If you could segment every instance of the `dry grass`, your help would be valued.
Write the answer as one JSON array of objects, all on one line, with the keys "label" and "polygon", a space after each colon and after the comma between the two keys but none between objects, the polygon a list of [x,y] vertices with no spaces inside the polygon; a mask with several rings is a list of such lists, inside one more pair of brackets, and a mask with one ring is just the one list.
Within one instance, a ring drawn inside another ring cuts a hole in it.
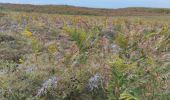
[{"label": "dry grass", "polygon": [[30,99],[55,100],[57,99],[62,100],[119,100],[117,99],[125,100],[128,98],[138,100],[138,99],[147,100],[169,100],[169,90],[168,83],[169,85],[170,47],[170,21],[168,16],[160,17],[161,16],[149,17],[105,17],[69,15],[48,14],[36,13],[12,12],[7,12],[6,15],[0,18],[0,31],[1,29],[0,38],[0,99],[16,100]]},{"label": "dry grass", "polygon": [[52,14],[56,14],[73,15],[83,15],[100,16],[160,16],[164,15],[165,16],[170,14],[170,9],[166,8],[150,8],[134,7],[130,8],[112,9],[106,9],[92,8],[78,7],[63,5],[56,5],[58,6],[52,5],[37,5],[19,4],[0,4],[0,9],[10,11],[28,12],[43,13]]}]

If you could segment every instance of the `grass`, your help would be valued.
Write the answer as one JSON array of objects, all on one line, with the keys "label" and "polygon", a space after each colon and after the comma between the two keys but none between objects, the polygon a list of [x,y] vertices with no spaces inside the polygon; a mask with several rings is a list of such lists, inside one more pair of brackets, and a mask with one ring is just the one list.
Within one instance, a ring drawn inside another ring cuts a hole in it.
[{"label": "grass", "polygon": [[14,12],[4,12],[4,16],[0,17],[1,32],[0,35],[0,99],[5,100],[23,100],[27,99],[48,100],[122,100],[169,100],[169,87],[170,79],[169,75],[170,57],[170,34],[169,25],[170,23],[169,16],[139,16],[141,17],[134,16],[114,17],[92,16],[69,15],[49,14],[40,13]]},{"label": "grass", "polygon": [[66,5],[39,5],[21,4],[5,4],[1,3],[0,6],[0,10],[10,11],[25,12],[45,13],[48,14],[56,14],[73,15],[80,15],[97,16],[137,16],[158,16],[163,15],[165,16],[170,14],[170,9],[166,8],[151,8],[133,7],[128,8],[114,9],[106,9],[94,8],[78,7]]}]

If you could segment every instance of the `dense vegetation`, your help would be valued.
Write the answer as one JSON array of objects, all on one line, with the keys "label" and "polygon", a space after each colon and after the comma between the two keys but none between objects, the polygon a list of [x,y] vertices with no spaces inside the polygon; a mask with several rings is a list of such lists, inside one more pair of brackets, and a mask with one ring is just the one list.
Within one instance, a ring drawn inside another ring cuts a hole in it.
[{"label": "dense vegetation", "polygon": [[143,16],[153,16],[158,15],[156,16],[165,15],[170,15],[170,9],[166,8],[151,8],[133,7],[129,8],[113,9],[100,9],[92,8],[78,7],[63,5],[30,5],[26,4],[22,5],[16,4],[0,4],[0,9],[9,11],[13,11],[30,12],[46,13],[51,14],[57,14],[74,15],[87,15],[104,16],[134,16],[138,15]]},{"label": "dense vegetation", "polygon": [[140,17],[111,17],[91,16],[69,15],[48,14],[33,12],[34,13],[22,12],[9,12],[2,11],[0,14],[0,99],[3,100],[170,100],[170,86],[169,88],[170,81],[170,23],[169,16],[154,16],[150,17],[146,16]]}]

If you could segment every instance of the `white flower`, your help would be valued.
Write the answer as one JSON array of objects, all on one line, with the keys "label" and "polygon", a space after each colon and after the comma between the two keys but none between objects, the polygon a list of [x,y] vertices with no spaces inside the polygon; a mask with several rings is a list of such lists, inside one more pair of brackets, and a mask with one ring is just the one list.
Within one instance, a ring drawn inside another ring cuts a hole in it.
[{"label": "white flower", "polygon": [[101,78],[100,74],[96,73],[98,74],[96,74],[92,77],[89,79],[88,87],[90,90],[91,91],[98,88],[98,87],[100,83]]},{"label": "white flower", "polygon": [[40,95],[46,94],[49,88],[55,88],[57,85],[57,79],[58,78],[55,77],[51,78],[44,82],[42,86],[38,91],[37,96],[42,96]]}]

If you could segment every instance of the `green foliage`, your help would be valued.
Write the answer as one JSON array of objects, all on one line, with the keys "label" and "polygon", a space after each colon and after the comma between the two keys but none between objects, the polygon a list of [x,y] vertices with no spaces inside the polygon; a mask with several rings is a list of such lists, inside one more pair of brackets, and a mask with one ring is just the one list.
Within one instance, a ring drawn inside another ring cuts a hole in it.
[{"label": "green foliage", "polygon": [[74,41],[76,41],[77,44],[80,49],[80,51],[84,51],[88,48],[86,44],[86,40],[87,42],[88,40],[87,41],[88,37],[89,34],[84,31],[85,30],[72,28],[65,27],[65,29],[68,33],[69,31],[69,34]]},{"label": "green foliage", "polygon": [[8,72],[15,71],[17,67],[17,63],[12,61],[6,61],[0,60],[0,71],[3,71],[1,70]]},{"label": "green foliage", "polygon": [[115,40],[118,45],[122,48],[127,48],[128,44],[128,39],[125,35],[121,33],[117,33],[116,38],[116,40]]},{"label": "green foliage", "polygon": [[36,53],[40,52],[40,51],[42,47],[39,43],[37,39],[34,37],[32,38],[31,39],[31,43],[33,51]]},{"label": "green foliage", "polygon": [[[110,89],[110,93],[109,96],[110,100],[126,99],[126,97],[127,96],[130,96],[126,94],[126,95],[123,92],[124,91],[127,89],[128,80],[126,79],[126,75],[129,70],[133,68],[134,68],[134,64],[127,64],[126,60],[123,59],[118,56],[120,55],[117,55],[113,56],[114,61],[110,62],[110,64],[112,71],[112,81],[110,85],[111,85]],[[131,98],[129,97],[127,97],[127,98]]]},{"label": "green foliage", "polygon": [[120,96],[119,100],[141,100],[131,94],[125,91],[120,95]]}]

